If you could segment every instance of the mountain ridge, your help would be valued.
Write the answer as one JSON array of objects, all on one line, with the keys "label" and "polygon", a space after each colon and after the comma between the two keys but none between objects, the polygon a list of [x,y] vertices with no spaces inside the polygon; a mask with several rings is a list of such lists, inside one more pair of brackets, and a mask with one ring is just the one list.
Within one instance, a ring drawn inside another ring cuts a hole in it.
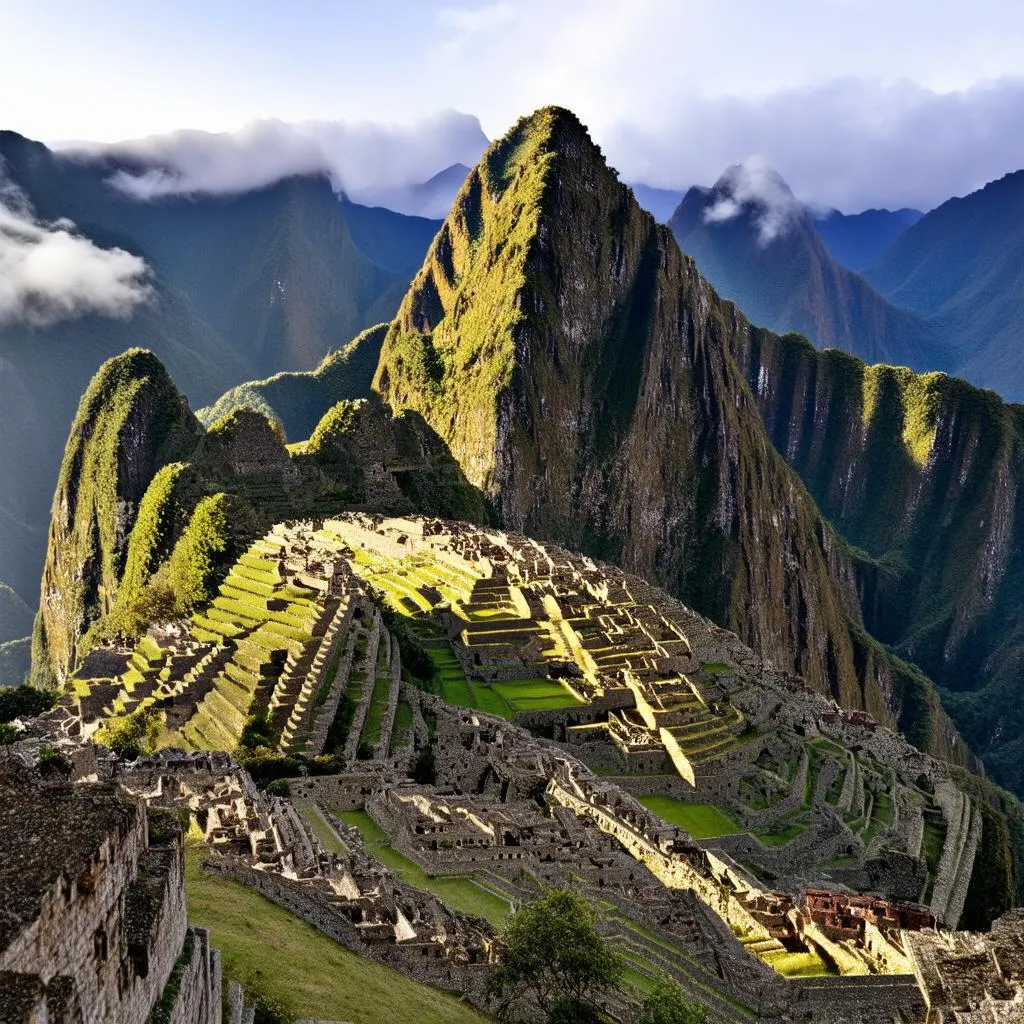
[{"label": "mountain ridge", "polygon": [[734,631],[763,653],[851,706],[864,707],[893,722],[915,701],[929,743],[942,747],[948,724],[924,682],[906,676],[862,630],[852,563],[800,484],[768,444],[755,405],[728,354],[730,337],[754,330],[733,305],[721,302],[672,240],[617,182],[574,114],[547,107],[494,144],[468,179],[386,337],[374,386],[392,407],[415,409],[443,437],[471,482],[488,494],[506,526],[608,559],[651,579]]}]

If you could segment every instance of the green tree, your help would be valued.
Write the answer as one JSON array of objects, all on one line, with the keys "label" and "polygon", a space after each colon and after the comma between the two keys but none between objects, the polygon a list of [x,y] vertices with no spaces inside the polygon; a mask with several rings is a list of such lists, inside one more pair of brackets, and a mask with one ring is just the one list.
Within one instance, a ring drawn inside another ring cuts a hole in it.
[{"label": "green tree", "polygon": [[0,687],[0,723],[6,723],[20,717],[36,717],[53,706],[57,699],[58,693],[54,690],[42,690],[26,685],[14,687]]},{"label": "green tree", "polygon": [[654,987],[643,1000],[636,1024],[707,1024],[707,1013],[704,1007],[689,1000],[679,986],[665,975],[656,982]]},{"label": "green tree", "polygon": [[622,972],[622,963],[618,955],[608,947],[596,930],[594,913],[586,901],[566,889],[551,889],[541,898],[515,912],[506,924],[499,961],[488,982],[489,993],[496,1002],[498,1015],[503,1019],[540,1019],[552,1024],[582,1024],[603,1019],[596,1001],[605,993],[616,988]]},{"label": "green tree", "polygon": [[100,735],[100,740],[121,758],[132,760],[153,750],[161,728],[162,720],[160,713],[153,707],[139,709],[125,717],[114,720]]}]

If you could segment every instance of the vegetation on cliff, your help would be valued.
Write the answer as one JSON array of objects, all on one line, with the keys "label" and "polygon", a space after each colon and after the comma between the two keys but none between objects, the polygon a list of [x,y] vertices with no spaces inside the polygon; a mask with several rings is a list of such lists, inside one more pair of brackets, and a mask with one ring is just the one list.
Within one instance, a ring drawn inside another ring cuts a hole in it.
[{"label": "vegetation on cliff", "polygon": [[998,781],[1020,792],[1024,786],[1023,746],[1018,739],[1024,719],[1019,698],[1024,547],[1018,537],[1024,502],[1024,409],[1002,403],[996,395],[942,374],[918,375],[904,368],[870,366],[837,351],[818,353],[802,338],[759,331],[737,341],[734,351],[760,407],[772,442],[801,476],[826,517],[858,551],[854,562],[866,630],[940,684],[944,708]]},{"label": "vegetation on cliff", "polygon": [[156,473],[167,464],[181,459],[193,446],[202,430],[159,360],[147,350],[133,349],[103,364],[82,400],[68,441],[53,503],[47,559],[43,577],[34,658],[47,681],[45,666],[51,666],[61,680],[76,664],[76,643],[93,621],[110,610],[124,570],[130,532],[143,496]]},{"label": "vegetation on cliff", "polygon": [[342,400],[366,397],[369,393],[387,325],[381,324],[363,331],[345,346],[327,355],[314,371],[279,373],[267,379],[240,384],[224,394],[212,405],[196,412],[200,421],[209,426],[239,408],[248,408],[260,413],[273,423],[278,423],[289,441],[297,441],[309,437],[321,417],[333,406]]}]

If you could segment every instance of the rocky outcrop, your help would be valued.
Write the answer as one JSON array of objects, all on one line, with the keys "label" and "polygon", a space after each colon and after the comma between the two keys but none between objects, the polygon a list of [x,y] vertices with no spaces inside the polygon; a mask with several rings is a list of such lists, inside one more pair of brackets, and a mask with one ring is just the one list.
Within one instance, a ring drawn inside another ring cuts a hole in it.
[{"label": "rocky outcrop", "polygon": [[46,676],[51,669],[62,682],[77,663],[77,643],[91,621],[109,609],[124,567],[128,538],[141,501],[153,477],[164,466],[179,459],[193,447],[202,429],[161,363],[152,353],[136,348],[105,363],[83,397],[68,440],[52,508],[47,557],[43,575],[36,631],[35,657]]},{"label": "rocky outcrop", "polygon": [[[779,666],[793,670],[849,707],[865,707],[883,721],[906,726],[902,670],[862,628],[856,562],[772,446],[734,354],[754,331],[736,307],[721,301],[667,231],[640,209],[571,113],[550,107],[524,120],[493,146],[470,175],[385,339],[374,387],[397,409],[414,409],[447,442],[469,480],[489,494],[505,526],[619,563],[652,580],[728,627]],[[949,742],[941,754],[965,758],[964,745]],[[925,681],[927,707],[935,704]]]}]

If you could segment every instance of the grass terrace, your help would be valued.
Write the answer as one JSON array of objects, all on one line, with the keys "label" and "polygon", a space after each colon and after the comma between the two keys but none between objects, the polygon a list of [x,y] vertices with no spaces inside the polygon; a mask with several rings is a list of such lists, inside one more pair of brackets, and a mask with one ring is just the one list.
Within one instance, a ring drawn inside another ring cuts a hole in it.
[{"label": "grass terrace", "polygon": [[745,830],[714,805],[686,803],[672,797],[656,795],[638,797],[639,802],[668,823],[683,828],[696,839],[708,839],[740,833]]},{"label": "grass terrace", "polygon": [[[502,927],[511,910],[509,902],[490,889],[474,881],[468,876],[429,876],[414,862],[391,846],[388,836],[364,810],[335,812],[340,819],[357,829],[362,836],[368,852],[388,868],[401,880],[418,888],[431,892],[449,907],[466,914],[483,917],[497,928]],[[412,1019],[407,1016],[395,1019]]]}]

